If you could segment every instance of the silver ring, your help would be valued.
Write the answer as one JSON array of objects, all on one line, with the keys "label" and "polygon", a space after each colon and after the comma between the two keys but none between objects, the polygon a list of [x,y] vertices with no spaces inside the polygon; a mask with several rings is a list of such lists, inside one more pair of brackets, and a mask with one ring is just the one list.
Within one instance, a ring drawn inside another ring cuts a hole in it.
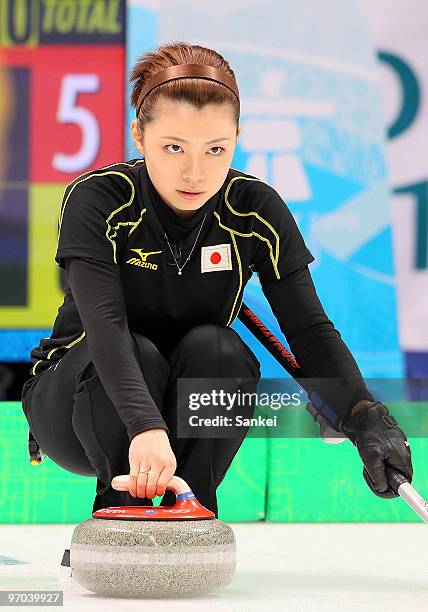
[{"label": "silver ring", "polygon": [[148,474],[150,471],[151,470],[147,471],[140,471],[137,473],[144,473]]}]

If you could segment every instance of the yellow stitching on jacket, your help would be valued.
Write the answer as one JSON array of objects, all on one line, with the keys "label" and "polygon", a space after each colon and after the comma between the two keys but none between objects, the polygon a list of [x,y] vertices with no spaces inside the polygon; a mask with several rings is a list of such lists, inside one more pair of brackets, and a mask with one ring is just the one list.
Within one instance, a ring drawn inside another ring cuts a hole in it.
[{"label": "yellow stitching on jacket", "polygon": [[[141,223],[143,214],[148,210],[145,208],[141,210],[140,218],[136,221],[118,222],[118,224],[112,227],[108,224],[108,228],[106,232],[106,237],[112,242],[113,248],[114,258],[114,262],[117,263],[116,258],[116,244],[113,240],[117,235],[116,231],[110,237],[108,234],[110,230],[116,230],[121,226],[128,226],[128,225],[132,226],[128,233],[128,238],[136,228]],[[117,209],[111,213],[106,222],[117,212],[121,209]]]},{"label": "yellow stitching on jacket", "polygon": [[[73,179],[66,187],[62,196],[62,203],[64,200],[65,193],[70,185],[73,185],[77,180],[80,184],[79,178],[87,176],[85,175],[90,174],[91,175],[85,178],[89,178],[92,176],[100,176],[96,173],[101,170],[105,170],[107,168],[111,168],[114,166],[128,166],[132,168],[138,164],[144,164],[146,160],[142,159],[137,159],[137,161],[132,164],[128,164],[128,162],[117,162],[114,164],[110,164],[101,168],[97,168],[97,170],[90,170]],[[61,205],[59,217],[62,218],[62,213],[65,203]],[[87,180],[83,179],[81,180]]]},{"label": "yellow stitching on jacket", "polygon": [[277,265],[279,256],[279,235],[269,222],[256,212],[252,211],[244,213],[234,210],[228,200],[228,194],[231,188],[234,181],[239,179],[260,182],[264,182],[259,179],[255,179],[247,177],[234,177],[229,183],[226,189],[225,194],[225,200],[226,204],[233,214],[240,216],[254,216],[267,226],[272,232],[276,238],[276,250],[275,261]]},{"label": "yellow stitching on jacket", "polygon": [[[113,250],[113,259],[114,263],[117,263],[116,254],[116,242],[113,240],[117,235],[116,229],[121,225],[131,225],[138,224],[141,220],[134,222],[131,221],[127,222],[119,222],[118,225],[112,227],[109,222],[115,214],[119,212],[125,207],[131,205],[135,196],[135,188],[133,183],[129,177],[121,172],[113,171],[108,171],[103,173],[91,175],[74,184],[66,199],[59,222],[58,237],[58,242],[60,234],[63,216],[67,202],[72,192],[77,185],[95,176],[102,176],[112,174],[123,177],[131,186],[131,198],[126,202],[120,206],[109,215],[105,221],[107,225],[106,238],[111,242]],[[111,236],[109,235],[112,229],[115,233]]]},{"label": "yellow stitching on jacket", "polygon": [[[239,232],[228,227],[222,224],[221,223],[221,227],[243,237],[249,237],[253,236],[253,235],[257,237],[261,240],[266,242],[270,251],[270,256],[275,273],[278,280],[280,279],[280,275],[277,266],[277,261],[274,259],[272,246],[269,240],[266,238],[253,231],[247,234]],[[220,221],[220,218],[216,210],[212,212]]]},{"label": "yellow stitching on jacket", "polygon": [[231,320],[238,297],[242,289],[242,267],[239,252],[233,232],[231,232],[231,236],[233,243],[238,263],[239,271],[239,285],[238,289],[227,324],[225,325],[229,326],[231,324]]},{"label": "yellow stitching on jacket", "polygon": [[217,217],[218,222],[219,226],[229,231],[234,247],[238,263],[239,273],[239,285],[231,311],[230,316],[229,314],[229,319],[226,325],[229,326],[237,300],[242,288],[242,270],[241,261],[238,248],[236,242],[235,238],[233,234],[235,233],[240,234],[229,228],[221,223],[220,218],[217,212],[213,211],[215,216]]},{"label": "yellow stitching on jacket", "polygon": [[119,225],[124,225],[129,224],[133,226],[131,230],[128,233],[128,238],[134,230],[135,230],[142,220],[142,218],[143,214],[148,210],[145,208],[141,211],[140,219],[134,222],[127,222],[129,223],[120,222]]},{"label": "yellow stitching on jacket", "polygon": [[45,360],[38,360],[31,369],[30,372],[31,374],[35,375],[35,371],[38,364],[44,362],[42,361],[50,360],[52,354],[58,350],[64,348],[68,349],[82,340],[86,334],[85,330],[78,338],[67,345],[64,345],[53,348],[48,354]]}]

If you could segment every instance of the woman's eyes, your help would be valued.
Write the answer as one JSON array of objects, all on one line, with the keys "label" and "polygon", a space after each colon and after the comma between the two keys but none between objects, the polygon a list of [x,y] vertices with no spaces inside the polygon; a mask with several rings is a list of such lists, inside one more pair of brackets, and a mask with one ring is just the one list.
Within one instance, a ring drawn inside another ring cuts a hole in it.
[{"label": "woman's eyes", "polygon": [[[174,153],[177,151],[170,151],[169,152],[168,147],[177,147],[182,148],[178,145],[174,144],[170,144],[166,145],[162,148],[165,150],[169,153]],[[220,149],[220,151],[224,151],[226,150],[222,147],[218,146],[213,146],[215,147],[211,147],[211,149]],[[219,154],[215,154],[212,156],[219,156]]]}]

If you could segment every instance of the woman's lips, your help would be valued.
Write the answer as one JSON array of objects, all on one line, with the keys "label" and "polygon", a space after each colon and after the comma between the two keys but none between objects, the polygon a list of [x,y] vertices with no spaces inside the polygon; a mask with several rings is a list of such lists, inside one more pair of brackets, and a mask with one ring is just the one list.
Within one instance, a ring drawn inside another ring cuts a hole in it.
[{"label": "woman's lips", "polygon": [[183,198],[188,199],[192,199],[190,200],[196,199],[201,195],[202,195],[203,192],[193,193],[186,192],[178,190],[178,192]]}]

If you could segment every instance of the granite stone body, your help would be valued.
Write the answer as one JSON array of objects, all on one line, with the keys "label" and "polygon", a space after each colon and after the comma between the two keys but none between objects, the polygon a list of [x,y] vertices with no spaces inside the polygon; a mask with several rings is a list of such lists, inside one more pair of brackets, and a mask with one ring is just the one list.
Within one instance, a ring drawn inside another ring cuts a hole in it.
[{"label": "granite stone body", "polygon": [[90,518],[75,527],[70,545],[70,565],[73,578],[80,584],[89,590],[99,594],[115,597],[157,597],[187,595],[216,591],[230,583],[235,575],[237,556],[235,537],[231,527],[216,519],[182,520],[124,520]]}]

